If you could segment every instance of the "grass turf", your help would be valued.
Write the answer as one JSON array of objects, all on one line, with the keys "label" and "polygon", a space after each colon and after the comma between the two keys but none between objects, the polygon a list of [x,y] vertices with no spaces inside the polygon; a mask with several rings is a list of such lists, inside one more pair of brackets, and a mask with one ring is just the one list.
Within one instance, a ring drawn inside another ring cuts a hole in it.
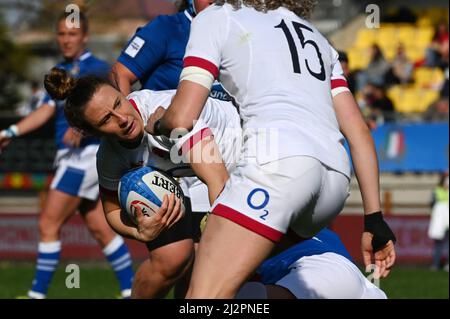
[{"label": "grass turf", "polygon": [[[398,266],[397,264],[388,278],[381,281],[381,287],[391,299],[406,299],[410,298],[421,299],[433,298],[440,299],[449,299],[449,273],[442,271],[431,271],[427,268]],[[104,263],[79,263],[80,269],[80,288],[68,289],[65,284],[67,276],[71,274],[64,272],[68,263],[62,263],[56,272],[49,290],[48,298],[67,299],[110,299],[119,297],[119,288],[113,271]],[[31,263],[19,262],[0,262],[0,299],[6,299],[16,298],[21,295],[25,295],[31,284],[34,273],[34,265]]]}]

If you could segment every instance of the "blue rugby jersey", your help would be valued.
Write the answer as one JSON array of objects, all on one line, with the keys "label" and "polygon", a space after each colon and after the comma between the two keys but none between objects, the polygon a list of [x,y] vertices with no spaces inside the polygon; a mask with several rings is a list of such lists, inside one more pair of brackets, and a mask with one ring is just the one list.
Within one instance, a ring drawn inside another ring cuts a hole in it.
[{"label": "blue rugby jersey", "polygon": [[[104,61],[96,58],[91,52],[87,51],[76,60],[72,61],[64,61],[56,65],[56,67],[61,68],[65,70],[75,77],[80,77],[88,75],[107,76],[110,70],[110,66]],[[69,147],[63,143],[63,138],[65,133],[69,127],[69,125],[64,115],[64,110],[63,110],[65,101],[60,100],[54,101],[47,93],[42,102],[42,104],[48,104],[56,107],[55,130],[55,138],[58,151]],[[101,140],[92,137],[82,139],[80,147],[84,147],[93,144],[99,144]]]},{"label": "blue rugby jersey", "polygon": [[326,228],[322,230],[312,238],[304,241],[271,258],[264,261],[257,271],[261,278],[262,283],[267,284],[274,284],[279,280],[290,272],[290,265],[301,258],[307,256],[318,255],[329,252],[336,253],[346,258],[352,262],[352,258],[341,241],[337,234]]},{"label": "blue rugby jersey", "polygon": [[[181,72],[183,68],[183,60],[189,36],[192,18],[191,12],[186,11],[171,15],[163,15],[159,16],[143,27],[139,28],[122,51],[117,61],[121,63],[131,71],[139,80],[143,89],[157,90],[165,90],[176,89],[178,86]],[[211,97],[227,101],[231,99],[220,84],[216,83],[211,90]]]}]

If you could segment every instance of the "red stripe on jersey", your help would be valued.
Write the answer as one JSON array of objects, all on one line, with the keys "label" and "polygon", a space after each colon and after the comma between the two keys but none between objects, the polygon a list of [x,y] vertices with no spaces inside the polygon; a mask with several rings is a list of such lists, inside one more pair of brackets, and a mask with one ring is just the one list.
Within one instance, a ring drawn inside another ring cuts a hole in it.
[{"label": "red stripe on jersey", "polygon": [[213,75],[214,79],[218,79],[217,78],[219,74],[219,71],[217,66],[211,62],[205,59],[189,56],[191,57],[186,57],[184,60],[184,68],[193,66],[201,68],[209,72]]},{"label": "red stripe on jersey", "polygon": [[245,215],[231,208],[221,204],[218,204],[212,211],[213,214],[223,217],[232,221],[272,241],[277,242],[281,240],[283,233],[268,226],[260,223]]},{"label": "red stripe on jersey", "polygon": [[344,79],[333,79],[335,80],[331,80],[331,89],[333,89],[341,87],[348,87],[347,81]]},{"label": "red stripe on jersey", "polygon": [[99,184],[99,189],[101,193],[114,197],[118,197],[118,194],[117,190],[115,191],[108,189],[100,185]]},{"label": "red stripe on jersey", "polygon": [[208,128],[203,128],[203,129],[191,136],[188,140],[183,143],[179,152],[179,155],[184,155],[188,152],[199,142],[205,138],[213,135],[212,131]]},{"label": "red stripe on jersey", "polygon": [[138,108],[136,103],[133,99],[129,99],[129,100],[133,107],[138,113],[142,120],[142,116]]}]

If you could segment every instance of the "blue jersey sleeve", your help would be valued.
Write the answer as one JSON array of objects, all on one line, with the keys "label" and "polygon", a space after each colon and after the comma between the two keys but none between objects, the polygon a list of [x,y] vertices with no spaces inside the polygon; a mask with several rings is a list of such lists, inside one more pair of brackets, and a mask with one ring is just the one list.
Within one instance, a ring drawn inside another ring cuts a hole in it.
[{"label": "blue jersey sleeve", "polygon": [[167,54],[167,40],[170,39],[170,30],[174,26],[166,25],[164,17],[159,17],[143,27],[138,29],[135,35],[133,36],[119,56],[118,61],[135,74],[137,78],[141,79],[147,74],[151,73],[157,66],[161,64]]}]

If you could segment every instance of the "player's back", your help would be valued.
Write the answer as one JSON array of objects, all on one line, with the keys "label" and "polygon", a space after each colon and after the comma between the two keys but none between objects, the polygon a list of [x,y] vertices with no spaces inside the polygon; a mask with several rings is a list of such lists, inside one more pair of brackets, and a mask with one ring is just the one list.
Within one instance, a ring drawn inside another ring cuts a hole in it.
[{"label": "player's back", "polygon": [[[222,64],[224,71],[221,75],[221,80],[228,89],[232,89],[231,83],[235,84],[233,92],[239,105],[247,107],[258,103],[258,108],[274,102],[278,103],[285,97],[287,101],[296,99],[293,106],[306,108],[314,106],[315,110],[325,113],[331,104],[330,81],[332,65],[332,50],[326,39],[308,22],[300,18],[285,8],[269,11],[266,15],[252,8],[244,7],[239,10],[232,10],[230,6],[223,6],[229,15],[229,24],[228,35],[222,52],[224,57]],[[252,112],[243,108],[243,112]]]},{"label": "player's back", "polygon": [[[349,176],[349,167],[348,160],[332,103],[331,80],[336,68],[341,70],[336,52],[322,35],[308,22],[283,7],[263,13],[244,6],[237,11],[230,5],[226,4],[222,6],[211,6],[199,14],[193,22],[192,29],[185,60],[189,64],[190,57],[206,60],[218,68],[220,82],[235,99],[239,106],[244,130],[277,129],[275,149],[251,149],[250,142],[257,145],[249,139],[246,151],[250,157],[256,156],[260,164],[292,156],[302,155],[315,157],[327,165]],[[273,131],[266,135],[274,136]],[[194,62],[193,66],[202,67]]]}]

